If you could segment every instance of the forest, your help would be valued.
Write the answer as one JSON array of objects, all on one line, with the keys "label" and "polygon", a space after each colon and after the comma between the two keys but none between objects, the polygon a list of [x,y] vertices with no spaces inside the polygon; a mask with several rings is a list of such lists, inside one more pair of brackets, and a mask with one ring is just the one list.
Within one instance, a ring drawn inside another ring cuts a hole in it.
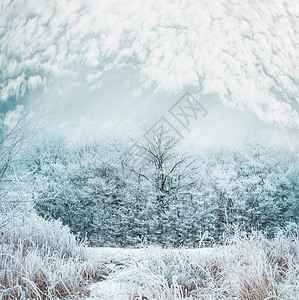
[{"label": "forest", "polygon": [[[92,246],[104,246],[125,247],[136,246],[143,240],[162,246],[180,246],[195,247],[208,232],[206,243],[224,242],[237,229],[247,232],[258,230],[265,232],[269,237],[273,237],[276,231],[291,223],[298,223],[299,214],[298,173],[298,157],[290,150],[285,147],[277,148],[256,143],[245,143],[238,149],[227,149],[223,148],[205,149],[198,154],[182,148],[161,126],[160,130],[151,135],[151,140],[142,139],[134,144],[140,151],[136,154],[130,153],[130,143],[120,140],[114,141],[108,138],[102,140],[88,139],[79,143],[71,142],[65,137],[36,138],[16,154],[18,171],[25,176],[16,183],[12,180],[2,180],[3,190],[16,191],[26,185],[26,193],[32,195],[32,205],[39,215],[46,219],[59,220],[75,234],[88,239]],[[16,170],[8,168],[8,164],[22,138],[13,141],[7,152],[1,174],[9,173],[9,178],[13,178]],[[8,197],[3,203],[7,203],[6,208],[15,207]]]}]

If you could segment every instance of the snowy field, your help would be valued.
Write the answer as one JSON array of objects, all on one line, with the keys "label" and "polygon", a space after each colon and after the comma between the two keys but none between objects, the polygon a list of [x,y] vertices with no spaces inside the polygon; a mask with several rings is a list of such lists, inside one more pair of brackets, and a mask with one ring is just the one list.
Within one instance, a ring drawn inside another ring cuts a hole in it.
[{"label": "snowy field", "polygon": [[106,248],[86,248],[86,256],[97,264],[101,265],[103,277],[100,281],[91,285],[90,299],[137,300],[158,299],[162,300],[177,299],[298,299],[299,295],[298,274],[298,242],[292,243],[281,235],[271,242],[260,235],[246,239],[237,239],[228,245],[214,248],[188,249],[164,249],[156,247],[149,247],[141,249]]},{"label": "snowy field", "polygon": [[1,268],[0,279],[0,291],[1,299],[60,299],[139,300],[166,300],[175,299],[179,300],[216,299],[254,299],[258,300],[273,299],[299,299],[299,265],[298,260],[299,244],[296,232],[288,231],[279,232],[272,240],[260,233],[244,234],[237,232],[234,237],[227,240],[224,246],[215,245],[211,248],[186,249],[182,248],[166,248],[144,245],[140,249],[120,248],[106,248],[88,247],[84,244],[78,244],[68,228],[57,221],[48,221],[32,216],[31,222],[15,227],[9,227],[3,231],[0,247]]},{"label": "snowy field", "polygon": [[[104,263],[106,270],[107,277],[102,281],[96,283],[91,286],[91,299],[112,299],[116,300],[125,299],[130,299],[141,286],[138,278],[142,275],[137,273],[144,271],[149,261],[155,258],[162,258],[166,256],[182,256],[187,257],[193,262],[210,258],[221,255],[221,250],[219,249],[208,248],[194,249],[165,249],[153,247],[137,249],[115,248],[103,247],[105,248],[90,248],[92,247],[86,249],[86,257],[92,260]],[[136,279],[132,280],[135,276],[136,274]]]}]

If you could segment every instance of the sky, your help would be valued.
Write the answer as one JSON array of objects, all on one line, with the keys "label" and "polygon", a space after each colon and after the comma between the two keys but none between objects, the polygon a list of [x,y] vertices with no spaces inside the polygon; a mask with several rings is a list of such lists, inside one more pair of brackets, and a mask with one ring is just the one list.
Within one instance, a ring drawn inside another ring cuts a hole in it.
[{"label": "sky", "polygon": [[188,91],[206,107],[208,115],[194,124],[187,136],[192,140],[206,137],[205,144],[232,142],[260,132],[272,132],[278,138],[291,138],[296,140],[299,127],[299,3],[294,0],[259,1],[249,0],[184,0],[176,1],[164,0],[158,1],[150,0],[138,1],[102,0],[98,1],[66,0],[1,0],[0,5],[0,115],[5,124],[13,123],[20,115],[23,108],[30,107],[52,112],[46,116],[49,124],[75,137],[102,132],[125,132],[129,134],[139,127],[151,126],[160,115],[171,120],[170,107]]}]

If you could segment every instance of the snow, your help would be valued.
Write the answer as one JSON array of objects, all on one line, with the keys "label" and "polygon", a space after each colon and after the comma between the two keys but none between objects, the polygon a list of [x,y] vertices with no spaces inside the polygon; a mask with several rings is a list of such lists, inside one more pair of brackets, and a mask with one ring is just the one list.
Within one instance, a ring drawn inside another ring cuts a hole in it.
[{"label": "snow", "polygon": [[178,255],[181,253],[188,256],[190,259],[195,261],[200,258],[215,257],[216,253],[220,253],[218,248],[209,248],[187,249],[182,248],[174,249],[165,249],[157,247],[139,248],[138,249],[126,248],[98,247],[88,247],[85,251],[86,258],[93,260],[99,263],[104,263],[110,274],[107,279],[91,285],[90,289],[91,291],[90,299],[113,300],[122,300],[131,299],[132,294],[139,288],[138,281],[126,280],[127,278],[131,278],[137,270],[143,267],[150,257],[155,256],[160,257],[171,254]]}]

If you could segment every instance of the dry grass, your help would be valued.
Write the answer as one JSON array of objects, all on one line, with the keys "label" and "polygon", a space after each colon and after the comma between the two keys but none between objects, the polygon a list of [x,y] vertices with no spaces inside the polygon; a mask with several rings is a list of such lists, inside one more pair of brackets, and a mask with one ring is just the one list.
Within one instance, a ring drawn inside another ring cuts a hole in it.
[{"label": "dry grass", "polygon": [[178,251],[154,253],[144,265],[133,272],[132,279],[139,282],[139,286],[135,291],[132,297],[133,300],[152,299],[166,300],[193,299],[242,299],[250,300],[299,299],[299,275],[298,252],[298,238],[280,234],[273,240],[267,240],[262,234],[256,234],[246,238],[235,238],[225,247],[217,248],[207,257],[203,257],[186,254],[183,250],[178,253]]},{"label": "dry grass", "polygon": [[[83,299],[89,296],[89,292],[88,284],[100,276],[98,271],[90,261],[85,260],[80,256],[79,245],[75,243],[69,244],[67,249],[62,242],[57,241],[57,236],[59,236],[59,230],[56,223],[56,245],[52,240],[45,241],[46,237],[41,236],[37,239],[28,228],[19,228],[19,230],[8,230],[2,234],[2,240],[0,244],[0,299]],[[73,239],[69,233],[64,233],[64,242],[68,239]],[[58,246],[61,242],[61,248]],[[45,222],[43,226],[47,226]]]}]

